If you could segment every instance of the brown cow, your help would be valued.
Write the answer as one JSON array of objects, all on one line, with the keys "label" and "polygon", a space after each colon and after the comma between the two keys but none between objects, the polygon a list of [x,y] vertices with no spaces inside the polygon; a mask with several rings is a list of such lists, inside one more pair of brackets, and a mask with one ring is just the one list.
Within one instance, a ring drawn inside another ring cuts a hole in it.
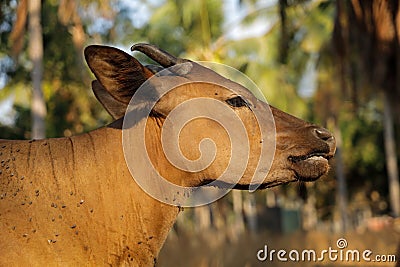
[{"label": "brown cow", "polygon": [[[151,45],[139,44],[132,49],[142,51],[163,67],[145,67],[131,56],[115,48],[103,46],[88,46],[85,51],[86,61],[98,80],[93,82],[93,89],[98,99],[116,120],[108,126],[80,135],[66,138],[24,141],[0,140],[0,266],[118,265],[151,266],[155,264],[157,256],[180,210],[179,205],[171,205],[155,199],[142,190],[132,175],[125,158],[123,143],[123,130],[145,125],[145,146],[150,160],[160,175],[173,184],[186,187],[199,187],[217,179],[225,169],[231,157],[229,134],[216,122],[204,117],[190,121],[180,130],[179,145],[183,155],[194,162],[201,153],[192,147],[206,138],[212,139],[217,153],[209,165],[199,171],[183,170],[170,163],[164,153],[162,141],[162,129],[170,113],[180,104],[196,98],[208,98],[216,100],[241,120],[248,139],[241,142],[248,145],[247,160],[237,182],[231,186],[240,189],[251,188],[253,174],[267,165],[265,175],[256,187],[265,188],[294,181],[314,181],[329,170],[328,160],[335,154],[335,138],[325,129],[296,118],[259,100],[245,88],[192,61],[176,58]],[[133,95],[150,78],[149,92],[129,112],[140,112],[152,98],[157,100],[147,116],[136,116],[134,121],[126,124],[124,120],[126,110]],[[264,141],[263,131],[276,132],[274,140],[276,148],[271,166],[259,160]],[[276,127],[263,129],[255,114],[262,114],[271,110]],[[157,99],[157,87],[176,81],[179,86]],[[219,182],[219,187],[229,186],[233,182],[228,178]],[[171,67],[167,74],[155,74],[159,69]],[[149,174],[145,179],[151,181],[156,178]],[[213,109],[210,105],[201,109]]]}]

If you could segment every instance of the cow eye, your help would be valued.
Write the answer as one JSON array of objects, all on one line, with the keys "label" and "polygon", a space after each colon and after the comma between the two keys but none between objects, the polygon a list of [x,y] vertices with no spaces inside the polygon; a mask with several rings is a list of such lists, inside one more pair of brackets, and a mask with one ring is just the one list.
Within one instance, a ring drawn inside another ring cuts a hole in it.
[{"label": "cow eye", "polygon": [[226,100],[226,101],[230,106],[235,107],[245,107],[243,106],[249,107],[248,101],[247,103],[241,96],[236,96],[234,97]]}]

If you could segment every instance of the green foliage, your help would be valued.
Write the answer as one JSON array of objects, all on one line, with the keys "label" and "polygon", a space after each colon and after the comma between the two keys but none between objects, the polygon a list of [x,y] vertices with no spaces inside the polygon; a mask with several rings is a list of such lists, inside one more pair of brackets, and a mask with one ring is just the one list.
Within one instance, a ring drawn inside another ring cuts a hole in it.
[{"label": "green foliage", "polygon": [[[42,87],[47,105],[48,113],[46,120],[48,127],[46,131],[48,137],[54,137],[78,133],[98,127],[110,120],[106,114],[94,98],[90,86],[90,74],[87,68],[82,66],[83,51],[76,51],[68,25],[60,23],[57,13],[59,1],[44,1],[42,16],[44,52],[43,64],[44,72]],[[12,137],[11,133],[16,132],[15,138],[29,138],[30,116],[25,116],[29,112],[31,91],[30,80],[31,64],[27,58],[27,50],[23,50],[14,66],[8,69],[9,81],[4,89],[0,89],[0,98],[4,99],[11,95],[15,96],[15,105],[18,116],[17,120],[12,127],[3,127],[2,136]],[[3,56],[3,60],[9,58],[9,52]],[[9,34],[4,31],[4,35]],[[26,131],[22,135],[21,131]]]},{"label": "green foliage", "polygon": [[140,40],[155,44],[168,50],[171,54],[179,55],[186,51],[208,46],[222,34],[221,26],[223,17],[222,12],[222,3],[219,1],[206,0],[196,1],[172,0],[168,0],[161,5],[154,9],[148,22],[143,28],[138,29],[127,35],[128,44],[132,44],[135,40]]},{"label": "green foliage", "polygon": [[368,181],[375,185],[383,190],[382,186],[386,185],[385,162],[385,157],[383,149],[379,144],[383,144],[383,138],[382,134],[383,128],[381,121],[381,115],[375,107],[376,101],[372,101],[359,110],[359,111],[352,120],[342,120],[341,127],[344,140],[343,149],[349,153],[344,154],[348,176],[348,180],[350,184],[356,187],[359,183],[360,179],[365,182]]},{"label": "green foliage", "polygon": [[12,126],[2,125],[0,123],[0,128],[1,138],[8,139],[25,139],[29,138],[30,132],[30,109],[17,105],[15,105],[15,110],[17,114],[14,124]]}]

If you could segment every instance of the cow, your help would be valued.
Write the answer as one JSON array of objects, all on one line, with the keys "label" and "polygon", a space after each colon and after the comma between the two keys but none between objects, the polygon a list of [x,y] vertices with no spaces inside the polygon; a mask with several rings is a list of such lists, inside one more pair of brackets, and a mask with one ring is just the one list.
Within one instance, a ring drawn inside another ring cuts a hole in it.
[{"label": "cow", "polygon": [[[97,98],[115,120],[110,124],[95,130],[75,136],[37,140],[0,140],[0,266],[118,265],[141,266],[153,266],[161,248],[181,209],[182,202],[176,203],[158,199],[142,188],[140,181],[154,181],[149,184],[156,187],[159,180],[155,173],[176,186],[187,188],[205,187],[219,178],[236,153],[242,153],[242,147],[232,154],[230,134],[237,133],[227,133],[214,119],[203,117],[191,120],[181,129],[178,144],[183,155],[192,163],[209,149],[217,151],[209,164],[200,169],[183,169],[171,163],[165,153],[169,138],[163,137],[163,127],[167,124],[169,115],[183,103],[187,103],[186,111],[212,110],[213,105],[219,105],[241,121],[243,130],[237,129],[240,146],[247,149],[245,157],[235,163],[245,166],[241,171],[235,169],[213,187],[235,189],[261,189],[297,181],[314,181],[329,171],[329,160],[335,154],[335,139],[328,130],[290,115],[258,99],[246,88],[193,61],[175,57],[151,44],[136,44],[131,49],[144,53],[159,65],[144,66],[132,56],[114,47],[95,45],[88,46],[84,52],[86,60],[96,79],[91,86]],[[127,159],[134,150],[135,140],[127,145],[127,154],[123,138],[125,130],[135,129],[143,126],[144,139],[136,142],[143,142],[147,155],[133,155],[139,161],[146,156],[157,172],[137,172],[131,170]],[[271,161],[260,161],[263,147],[268,142],[274,144]],[[205,138],[214,140],[211,148],[195,149],[195,144],[201,143]],[[191,100],[208,99],[207,106],[191,106]],[[157,90],[167,84],[174,84],[173,88],[164,94]],[[146,90],[131,104],[135,94],[144,85]],[[230,174],[238,176],[235,181],[229,179]],[[254,180],[255,173],[262,177]],[[265,114],[271,114],[271,122]],[[259,122],[265,119],[268,123]]]}]

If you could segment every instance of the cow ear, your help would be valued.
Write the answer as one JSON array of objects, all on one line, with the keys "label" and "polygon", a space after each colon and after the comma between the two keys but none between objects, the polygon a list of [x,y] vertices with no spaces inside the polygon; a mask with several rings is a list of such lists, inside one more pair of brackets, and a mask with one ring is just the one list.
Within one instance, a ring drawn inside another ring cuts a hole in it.
[{"label": "cow ear", "polygon": [[[96,82],[93,88],[96,96],[111,115],[121,115],[115,109],[117,103],[113,102],[107,95],[106,92],[119,103],[125,104],[125,108],[136,91],[153,73],[142,65],[134,58],[121,50],[112,47],[95,45],[92,45],[85,48],[84,54],[89,67],[96,77],[101,86],[101,88]],[[108,107],[109,103],[113,103]]]},{"label": "cow ear", "polygon": [[98,80],[94,80],[92,83],[92,89],[94,93],[94,94],[98,100],[112,117],[115,119],[118,119],[124,116],[125,112],[127,108],[128,104],[121,102],[120,102],[113,97]]}]

